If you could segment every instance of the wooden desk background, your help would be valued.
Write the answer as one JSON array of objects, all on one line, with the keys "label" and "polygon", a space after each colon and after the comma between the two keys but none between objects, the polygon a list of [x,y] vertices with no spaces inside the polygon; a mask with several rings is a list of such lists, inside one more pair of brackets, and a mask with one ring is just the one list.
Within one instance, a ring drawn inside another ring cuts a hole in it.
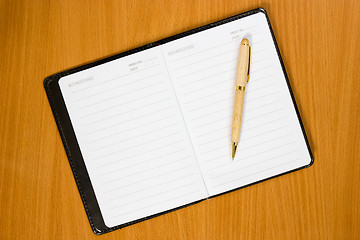
[{"label": "wooden desk background", "polygon": [[[355,0],[299,1],[193,1],[102,1],[48,1],[8,1],[0,0],[0,239],[268,239],[360,239],[360,164],[359,159],[360,111],[360,1]],[[194,205],[99,237],[92,233],[71,172],[42,84],[46,76],[74,66],[140,46],[186,30],[234,15],[261,6],[268,11],[316,161],[312,167]]]}]

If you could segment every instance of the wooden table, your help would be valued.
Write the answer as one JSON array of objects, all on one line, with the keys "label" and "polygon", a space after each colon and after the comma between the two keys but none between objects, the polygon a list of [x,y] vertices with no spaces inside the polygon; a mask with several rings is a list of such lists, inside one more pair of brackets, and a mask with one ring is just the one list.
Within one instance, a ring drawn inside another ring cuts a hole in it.
[{"label": "wooden table", "polygon": [[[355,0],[299,1],[193,1],[76,1],[72,0],[50,1],[12,1],[0,0],[0,227],[0,239],[241,239],[359,239],[360,235],[360,96],[360,1]],[[61,140],[42,85],[44,77],[62,70],[149,43],[172,35],[261,6],[266,9],[272,24],[316,161],[312,167],[283,176],[194,205],[99,237],[92,233],[69,166]]]}]

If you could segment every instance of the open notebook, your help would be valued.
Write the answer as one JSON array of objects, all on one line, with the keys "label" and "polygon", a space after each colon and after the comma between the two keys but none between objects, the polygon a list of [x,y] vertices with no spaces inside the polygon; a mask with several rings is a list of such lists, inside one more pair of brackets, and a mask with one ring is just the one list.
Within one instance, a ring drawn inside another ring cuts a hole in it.
[{"label": "open notebook", "polygon": [[[73,172],[93,231],[99,234],[220,194],[291,171],[311,165],[312,157],[291,92],[271,28],[264,9],[256,9],[249,12],[159,41],[134,50],[51,76],[44,83]],[[243,37],[248,38],[252,47],[250,80],[247,86],[241,135],[235,161],[231,161],[231,145],[230,140],[234,94],[234,87],[240,42]]]}]

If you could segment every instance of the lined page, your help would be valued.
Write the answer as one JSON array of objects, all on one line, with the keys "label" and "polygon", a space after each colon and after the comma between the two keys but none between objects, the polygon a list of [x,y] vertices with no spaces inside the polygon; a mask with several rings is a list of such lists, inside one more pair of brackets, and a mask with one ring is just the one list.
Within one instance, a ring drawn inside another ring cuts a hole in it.
[{"label": "lined page", "polygon": [[[309,164],[311,160],[296,114],[264,13],[258,13],[163,45],[162,49],[190,136],[210,194],[214,195],[246,185]],[[236,71],[240,42],[243,37],[249,38],[251,48],[251,67],[250,80],[246,88],[241,134],[235,161],[231,161],[231,142],[230,138],[232,120]]]},{"label": "lined page", "polygon": [[158,213],[202,199],[208,196],[179,108],[159,47],[156,47],[134,54],[61,78],[59,83],[90,178],[106,225],[111,227]]}]

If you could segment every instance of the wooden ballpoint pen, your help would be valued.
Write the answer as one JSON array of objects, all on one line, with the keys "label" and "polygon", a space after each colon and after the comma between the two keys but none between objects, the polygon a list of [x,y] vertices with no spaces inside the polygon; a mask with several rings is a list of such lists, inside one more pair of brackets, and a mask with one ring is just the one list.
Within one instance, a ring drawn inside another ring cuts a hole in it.
[{"label": "wooden ballpoint pen", "polygon": [[244,38],[241,42],[240,47],[238,63],[237,70],[236,82],[235,87],[235,98],[233,114],[233,118],[231,135],[232,149],[232,158],[234,161],[236,151],[238,144],[240,133],[243,108],[245,93],[246,85],[249,80],[250,64],[250,49],[249,40]]}]

